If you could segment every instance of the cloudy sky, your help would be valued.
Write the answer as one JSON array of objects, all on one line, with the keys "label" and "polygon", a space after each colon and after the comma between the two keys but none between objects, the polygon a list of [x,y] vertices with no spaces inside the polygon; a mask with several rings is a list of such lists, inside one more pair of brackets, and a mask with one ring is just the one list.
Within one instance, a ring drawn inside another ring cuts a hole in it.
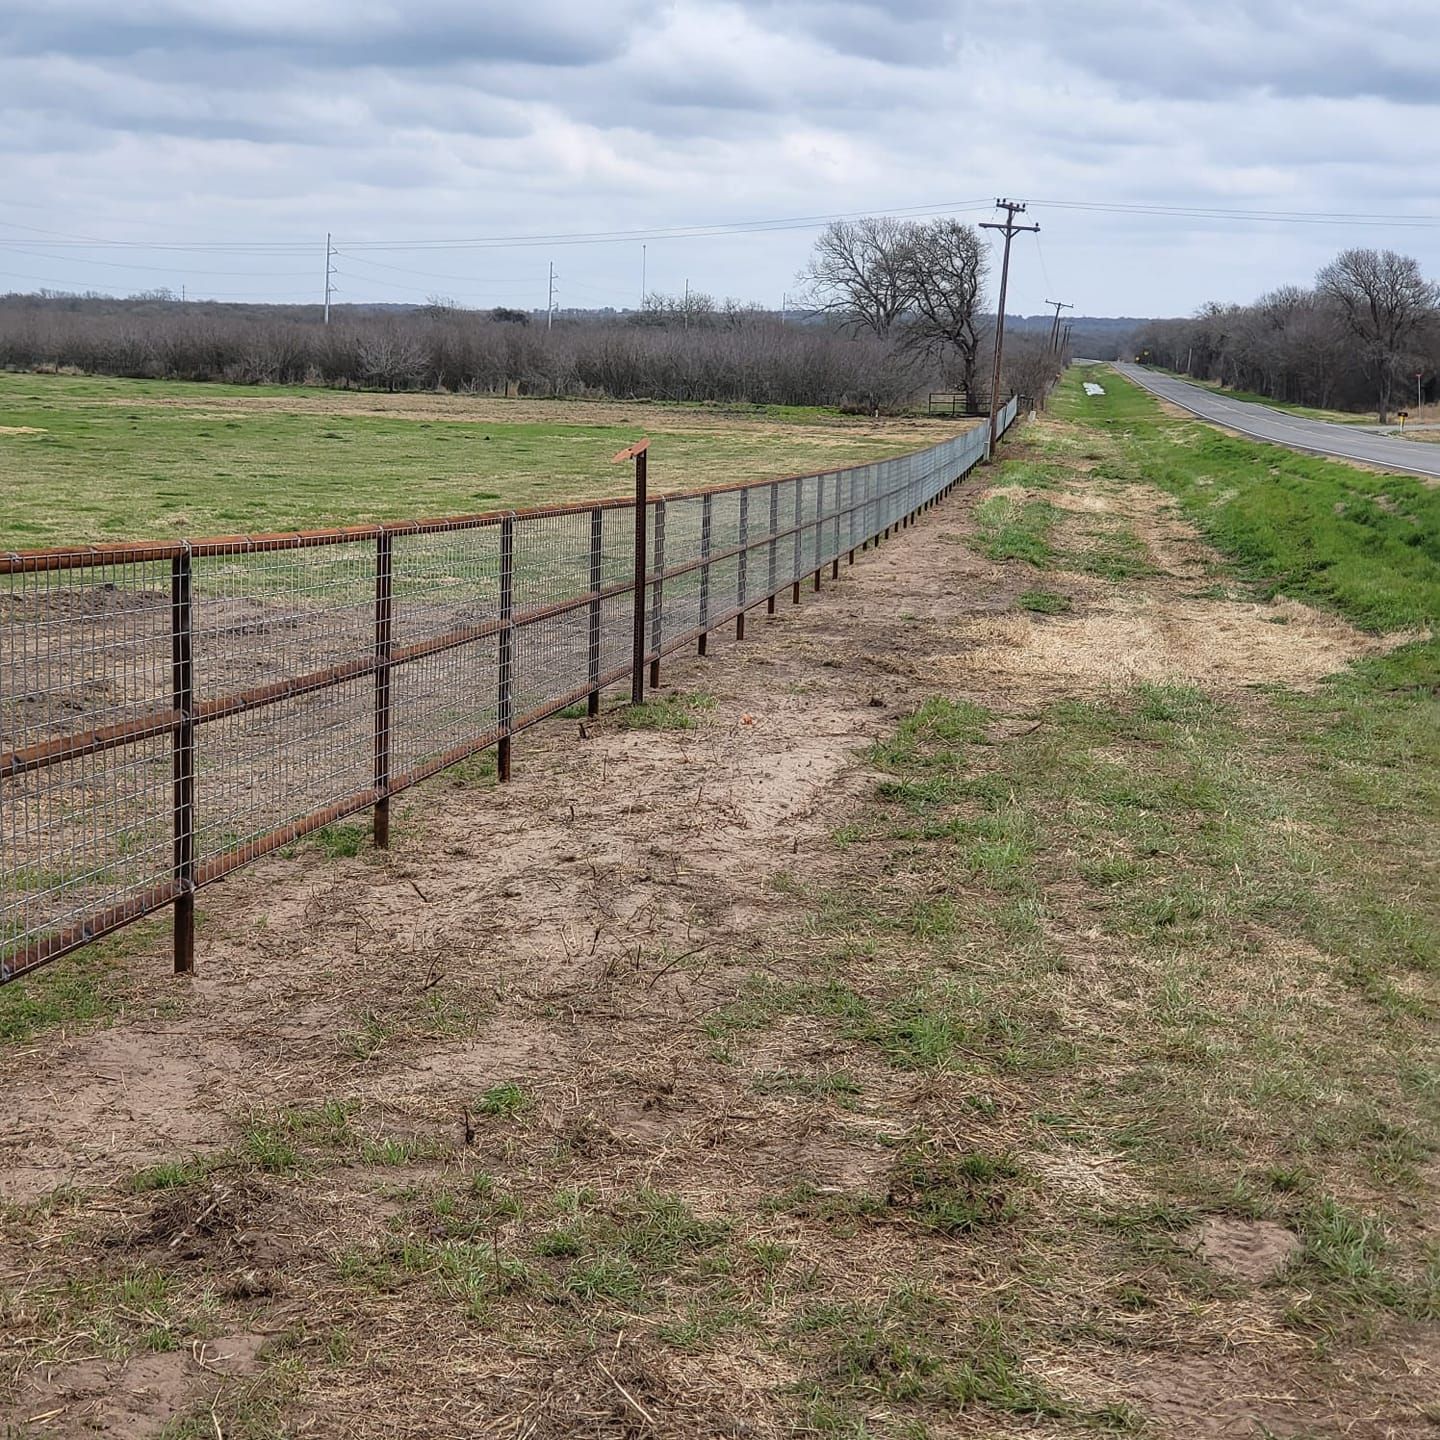
[{"label": "cloudy sky", "polygon": [[[160,285],[223,298],[318,299],[327,230],[335,234],[338,300],[419,300],[439,292],[468,303],[543,306],[551,261],[558,305],[634,305],[644,262],[649,289],[694,288],[778,306],[807,255],[816,218],[878,210],[984,218],[997,194],[1027,199],[1043,233],[1016,241],[1012,311],[1038,312],[1045,297],[1074,301],[1081,314],[1184,314],[1206,299],[1247,299],[1275,284],[1306,279],[1335,250],[1352,243],[1400,247],[1440,276],[1440,12],[1430,0],[1064,0],[393,0],[0,0],[0,289],[95,288],[123,294]],[[1153,213],[1163,207],[1385,217],[1308,223]]]}]

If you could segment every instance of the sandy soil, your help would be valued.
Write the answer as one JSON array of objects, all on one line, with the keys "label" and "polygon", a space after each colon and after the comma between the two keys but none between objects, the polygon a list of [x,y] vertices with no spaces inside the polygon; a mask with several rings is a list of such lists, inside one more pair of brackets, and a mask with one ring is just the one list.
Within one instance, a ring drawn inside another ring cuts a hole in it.
[{"label": "sandy soil", "polygon": [[[734,976],[773,949],[803,912],[768,880],[782,869],[814,879],[836,863],[826,842],[868,785],[862,750],[930,693],[962,693],[992,706],[1003,725],[1025,724],[1039,700],[1173,676],[1228,691],[1277,680],[1304,686],[1381,643],[1302,606],[1209,600],[1196,591],[1212,557],[1159,497],[1133,487],[1086,500],[1134,524],[1161,573],[1123,588],[1068,575],[1044,577],[1074,601],[1069,615],[1031,618],[1013,608],[1034,572],[982,560],[963,543],[973,491],[949,502],[794,608],[785,596],[773,621],[754,614],[743,646],[713,637],[709,657],[668,661],[663,692],[705,690],[718,702],[696,730],[632,731],[615,721],[553,722],[517,739],[514,783],[494,791],[441,776],[399,807],[394,851],[327,862],[312,852],[268,860],[203,893],[198,975],[187,986],[170,979],[162,935],[127,962],[137,976],[133,1001],[113,1028],[5,1054],[0,1079],[11,1121],[0,1138],[0,1196],[25,1201],[61,1186],[110,1186],[146,1163],[230,1143],[252,1107],[308,1106],[344,1094],[389,1131],[457,1138],[475,1094],[512,1079],[535,1097],[555,1134],[599,1161],[615,1183],[684,1184],[697,1210],[808,1179],[823,1189],[856,1185],[883,1170],[888,1154],[863,1124],[820,1119],[778,1097],[735,1093],[694,1042],[693,1019],[733,992]],[[562,1434],[543,1418],[624,1404],[597,1374],[571,1375],[563,1358],[478,1355],[454,1315],[432,1317],[425,1356],[374,1363],[373,1383],[390,1391],[383,1423],[357,1397],[333,1393],[307,1434],[433,1434],[425,1387],[462,1375],[471,1398],[453,1433],[478,1433],[508,1414],[506,1433]],[[228,1191],[236,1273],[255,1276],[269,1333],[303,1313],[306,1279],[327,1250],[374,1234],[386,1215],[376,1176],[356,1165],[307,1190]],[[183,1405],[214,1392],[209,1359],[177,1355],[105,1368],[94,1361],[28,1374],[0,1423],[51,1412],[37,1435],[150,1434]],[[1314,1401],[1289,1401],[1242,1359],[1176,1358],[1088,1377],[1092,1391],[1146,1405],[1164,1436],[1220,1436],[1325,1417]],[[783,1375],[707,1372],[703,1359],[617,1343],[607,1376],[631,1392],[659,1366],[678,1390],[744,1418]],[[1220,1266],[1262,1275],[1284,1261],[1283,1237],[1235,1227],[1195,1237]],[[1095,1194],[1125,1183],[1119,1158],[1081,1154],[1052,1161],[1048,1180],[1064,1193]],[[826,1040],[797,1019],[774,1032],[775,1066],[824,1065]],[[155,1245],[156,1210],[132,1200],[115,1209],[127,1245]],[[249,1338],[229,1345],[240,1370],[254,1359]],[[866,1078],[867,1093],[902,1082],[881,1072]],[[0,1257],[11,1274],[29,1270],[22,1255]],[[868,1261],[884,1271],[883,1236]]]}]

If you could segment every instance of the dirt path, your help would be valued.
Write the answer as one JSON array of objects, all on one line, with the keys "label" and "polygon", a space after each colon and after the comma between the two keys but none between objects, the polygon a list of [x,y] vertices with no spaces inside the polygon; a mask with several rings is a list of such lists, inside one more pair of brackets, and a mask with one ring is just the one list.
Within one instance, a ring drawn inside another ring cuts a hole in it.
[{"label": "dirt path", "polygon": [[[368,1130],[413,1145],[458,1146],[480,1094],[518,1084],[534,1109],[533,1143],[575,1158],[576,1174],[657,1188],[681,1182],[695,1207],[808,1182],[823,1191],[877,1174],[888,1156],[873,1131],[742,1091],[695,1041],[694,1022],[734,994],[738,976],[771,962],[805,912],[784,878],[820,879],[838,862],[828,840],[870,784],[863,752],[927,696],[940,692],[986,703],[1000,728],[1023,725],[1042,700],[1173,675],[1229,691],[1262,681],[1309,683],[1378,643],[1300,606],[1205,598],[1211,556],[1155,493],[1131,486],[1083,493],[1066,503],[1123,517],[1143,539],[1157,573],[1126,588],[1075,576],[1047,577],[1073,600],[1070,614],[1034,617],[1014,608],[1036,579],[1025,565],[992,565],[963,543],[978,490],[962,494],[792,608],[786,596],[772,622],[754,615],[743,646],[713,637],[709,656],[667,662],[662,695],[702,692],[716,700],[687,730],[629,730],[615,712],[596,722],[554,722],[518,739],[512,785],[441,776],[398,809],[393,852],[329,860],[311,850],[265,862],[204,893],[197,978],[184,986],[168,977],[162,936],[125,962],[135,984],[123,1014],[103,1032],[43,1039],[0,1060],[9,1124],[0,1143],[3,1198],[26,1202],[63,1187],[115,1187],[145,1165],[235,1144],[255,1115],[355,1102]],[[331,1303],[322,1258],[381,1233],[397,1177],[356,1163],[312,1186],[226,1191],[236,1207],[233,1267],[257,1287],[255,1328],[271,1336]],[[425,1385],[460,1376],[472,1398],[456,1433],[560,1404],[562,1359],[476,1352],[460,1318],[428,1316],[429,1343],[416,1368],[380,1359],[370,1379],[389,1396],[381,1430],[358,1394],[332,1389],[310,1433],[429,1434]],[[147,1434],[214,1386],[204,1364],[171,1363],[162,1377],[88,1363],[26,1374],[8,1417],[54,1412],[37,1434]],[[786,1383],[777,1373],[714,1373],[702,1356],[665,1359],[701,1414],[721,1390],[732,1416],[760,1413],[748,1400]],[[155,1224],[149,1204],[103,1189],[101,1232]],[[787,1065],[825,1052],[800,1019],[777,1032]],[[29,1267],[13,1250],[0,1258],[12,1277]],[[227,1336],[253,1361],[253,1336]]]}]

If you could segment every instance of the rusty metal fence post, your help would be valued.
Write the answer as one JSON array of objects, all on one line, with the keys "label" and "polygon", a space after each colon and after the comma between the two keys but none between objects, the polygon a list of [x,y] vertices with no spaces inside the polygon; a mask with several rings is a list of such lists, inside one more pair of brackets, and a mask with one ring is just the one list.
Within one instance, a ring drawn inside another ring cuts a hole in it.
[{"label": "rusty metal fence post", "polygon": [[507,783],[511,778],[511,734],[514,716],[513,706],[514,614],[513,594],[514,582],[514,537],[515,517],[510,513],[501,520],[500,538],[499,613],[500,627],[497,649],[498,694],[497,699],[497,774],[500,782]]},{"label": "rusty metal fence post", "polygon": [[592,717],[598,716],[600,707],[601,640],[602,606],[600,593],[603,575],[603,509],[595,508],[591,512],[589,562],[589,586],[592,597],[588,608],[587,677],[590,689],[587,699],[587,714]]},{"label": "rusty metal fence post", "polygon": [[192,556],[188,543],[171,560],[171,623],[172,699],[173,873],[175,891],[173,925],[173,969],[178,975],[194,972],[194,741]]},{"label": "rusty metal fence post", "polygon": [[650,670],[650,683],[652,690],[660,683],[660,656],[663,640],[663,598],[665,559],[665,532],[666,510],[664,497],[659,497],[655,503],[654,530],[654,579],[651,591],[650,642],[651,653]]},{"label": "rusty metal fence post", "polygon": [[649,560],[647,526],[648,504],[648,458],[649,437],[644,438],[612,456],[612,463],[634,462],[634,542],[631,689],[632,704],[641,704],[644,700],[646,658],[645,650],[647,577]]},{"label": "rusty metal fence post", "polygon": [[739,497],[739,550],[737,560],[737,598],[736,641],[743,641],[745,637],[745,615],[747,594],[748,542],[748,511],[749,489],[741,489]]},{"label": "rusty metal fence post", "polygon": [[373,765],[373,782],[377,798],[373,810],[373,840],[377,848],[389,848],[390,826],[389,781],[390,777],[391,667],[393,593],[393,536],[383,530],[377,538],[376,556],[375,611],[374,621],[375,691]]},{"label": "rusty metal fence post", "polygon": [[704,656],[707,652],[710,582],[711,567],[709,560],[711,549],[713,495],[707,492],[703,497],[700,546],[699,619],[698,654]]},{"label": "rusty metal fence post", "polygon": [[779,500],[777,483],[772,482],[769,487],[769,529],[770,539],[768,554],[767,614],[774,615],[776,606],[777,556],[778,544],[778,510]]},{"label": "rusty metal fence post", "polygon": [[792,604],[799,605],[803,556],[803,503],[804,481],[803,477],[795,480],[794,547],[792,574]]}]

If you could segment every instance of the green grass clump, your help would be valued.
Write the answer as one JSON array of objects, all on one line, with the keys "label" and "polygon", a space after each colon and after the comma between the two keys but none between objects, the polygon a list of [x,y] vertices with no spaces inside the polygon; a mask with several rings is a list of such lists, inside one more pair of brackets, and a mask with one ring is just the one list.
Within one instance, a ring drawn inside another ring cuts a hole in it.
[{"label": "green grass clump", "polygon": [[1069,612],[1073,607],[1070,597],[1054,592],[1042,590],[1033,590],[1022,593],[1016,601],[1022,609],[1041,614],[1053,614]]},{"label": "green grass clump", "polygon": [[503,1082],[489,1088],[476,1103],[476,1111],[482,1115],[500,1118],[512,1117],[526,1110],[532,1102],[518,1082]]},{"label": "green grass clump", "polygon": [[974,544],[983,554],[995,561],[1020,560],[1038,568],[1048,568],[1056,556],[1049,537],[1061,515],[1056,507],[1044,500],[1024,500],[1002,491],[987,497],[975,510],[976,531]]},{"label": "green grass clump", "polygon": [[717,703],[714,697],[700,692],[658,698],[653,697],[646,701],[627,706],[616,713],[621,727],[634,730],[684,730],[694,728],[704,723],[704,717],[715,709]]}]

